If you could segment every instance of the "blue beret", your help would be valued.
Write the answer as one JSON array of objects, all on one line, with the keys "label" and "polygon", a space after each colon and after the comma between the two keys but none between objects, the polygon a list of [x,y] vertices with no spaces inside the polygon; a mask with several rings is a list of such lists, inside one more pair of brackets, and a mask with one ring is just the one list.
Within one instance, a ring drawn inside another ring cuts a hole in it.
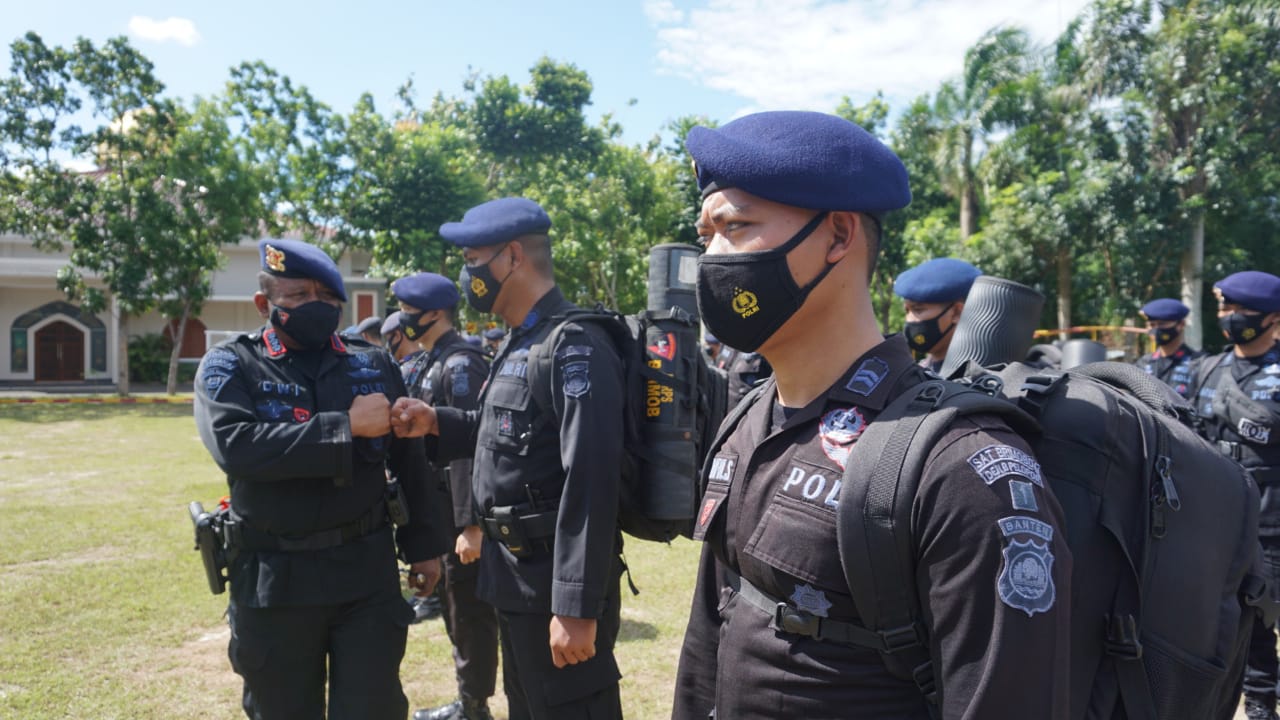
[{"label": "blue beret", "polygon": [[322,283],[335,293],[344,302],[348,301],[341,274],[335,262],[321,249],[303,241],[284,239],[272,239],[268,238],[258,242],[262,270],[276,277],[313,279]]},{"label": "blue beret", "polygon": [[1162,321],[1177,321],[1186,317],[1189,313],[1190,309],[1178,300],[1171,298],[1161,298],[1149,302],[1140,309],[1140,313],[1149,320]]},{"label": "blue beret", "polygon": [[353,324],[348,326],[340,331],[339,334],[343,336],[350,337],[358,337],[359,333],[357,329],[357,326]]},{"label": "blue beret", "polygon": [[482,348],[483,344],[481,338],[475,335],[464,335],[464,340],[469,344],[477,348]]},{"label": "blue beret", "polygon": [[978,268],[964,261],[953,258],[936,258],[901,273],[895,280],[893,289],[895,294],[908,300],[927,303],[948,302],[964,300],[974,282],[982,273]]},{"label": "blue beret", "polygon": [[1240,305],[1249,309],[1267,313],[1280,311],[1280,277],[1259,271],[1243,271],[1231,275],[1215,283],[1214,287],[1224,301]]},{"label": "blue beret", "polygon": [[716,336],[709,332],[704,331],[704,341],[707,343],[712,343],[719,344],[720,342]]},{"label": "blue beret", "polygon": [[380,331],[383,336],[386,336],[399,329],[399,321],[401,314],[398,310],[389,314],[383,322],[381,326]]},{"label": "blue beret", "polygon": [[446,277],[433,273],[423,272],[397,280],[392,285],[392,290],[397,300],[424,311],[454,308],[458,303],[460,295],[455,283]]},{"label": "blue beret", "polygon": [[814,112],[781,111],[752,114],[732,121],[717,129],[696,126],[687,134],[686,147],[694,161],[698,184],[704,197],[719,189],[737,188],[770,201],[807,209],[864,212],[877,215],[907,206],[911,199],[907,173],[901,161],[890,149],[858,125],[837,116]]},{"label": "blue beret", "polygon": [[500,340],[507,334],[502,328],[492,328],[487,330],[483,333],[483,337],[488,340]]},{"label": "blue beret", "polygon": [[363,334],[378,330],[379,332],[382,324],[382,318],[377,316],[371,316],[366,318],[356,325],[355,330],[357,334]]},{"label": "blue beret", "polygon": [[440,235],[447,241],[460,247],[480,247],[500,244],[524,235],[545,235],[553,225],[548,215],[538,204],[529,199],[518,197],[508,197],[487,202],[472,208],[465,213],[461,222],[445,222],[440,228]]}]

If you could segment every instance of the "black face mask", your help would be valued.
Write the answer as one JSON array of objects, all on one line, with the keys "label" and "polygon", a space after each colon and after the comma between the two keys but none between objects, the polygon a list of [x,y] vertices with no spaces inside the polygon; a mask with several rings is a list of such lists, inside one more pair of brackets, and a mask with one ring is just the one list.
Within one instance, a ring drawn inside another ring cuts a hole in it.
[{"label": "black face mask", "polygon": [[1175,327],[1163,328],[1149,328],[1147,333],[1151,336],[1158,347],[1163,347],[1175,341],[1180,331]]},{"label": "black face mask", "polygon": [[487,263],[473,267],[463,266],[459,276],[459,284],[463,289],[469,304],[478,311],[484,313],[491,313],[497,297],[501,290],[503,281],[498,281],[489,268],[491,264],[506,247],[505,243]]},{"label": "black face mask", "polygon": [[945,332],[940,329],[940,318],[950,310],[954,303],[948,305],[934,317],[928,320],[909,322],[904,323],[904,334],[911,349],[917,352],[926,353],[934,347],[948,334],[955,328],[956,323],[952,323]]},{"label": "black face mask", "polygon": [[425,311],[411,314],[402,311],[399,320],[399,325],[404,336],[411,340],[415,341],[429,332],[436,322],[438,322],[438,318],[428,323],[424,326],[419,326],[420,321]]},{"label": "black face mask", "polygon": [[325,347],[336,330],[341,316],[341,308],[324,301],[316,300],[301,305],[295,308],[283,308],[273,304],[270,316],[270,322],[276,329],[285,333],[304,350],[319,350]]},{"label": "black face mask", "polygon": [[759,252],[719,255],[703,255],[698,258],[696,292],[699,311],[708,330],[726,345],[744,352],[753,352],[766,341],[802,306],[810,292],[833,268],[834,264],[827,264],[814,279],[803,287],[796,285],[787,263],[787,255],[810,235],[828,215],[824,210],[817,215],[789,240],[777,248]]},{"label": "black face mask", "polygon": [[398,348],[402,345],[404,341],[403,336],[392,342],[388,341],[387,346],[394,358],[398,353]]},{"label": "black face mask", "polygon": [[1250,315],[1239,312],[1235,312],[1219,318],[1219,323],[1226,337],[1235,345],[1243,345],[1256,340],[1267,328],[1263,328],[1263,321],[1266,316],[1260,313]]}]

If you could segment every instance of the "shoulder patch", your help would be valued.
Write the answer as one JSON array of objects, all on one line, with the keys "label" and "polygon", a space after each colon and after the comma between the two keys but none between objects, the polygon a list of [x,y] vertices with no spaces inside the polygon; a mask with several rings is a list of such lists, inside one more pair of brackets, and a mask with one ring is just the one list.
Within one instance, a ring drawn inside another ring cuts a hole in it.
[{"label": "shoulder patch", "polygon": [[1039,464],[1031,455],[1017,448],[1008,445],[994,444],[985,447],[971,455],[967,461],[977,474],[989,485],[1002,478],[1013,476],[1021,478],[1043,487],[1043,481]]},{"label": "shoulder patch", "polygon": [[556,358],[579,357],[589,357],[595,348],[585,345],[565,345],[556,351]]},{"label": "shoulder patch", "polygon": [[455,397],[467,396],[470,392],[470,378],[465,360],[461,363],[454,364],[450,368],[450,374],[452,393]]},{"label": "shoulder patch", "polygon": [[1046,541],[1052,541],[1055,527],[1038,519],[1025,516],[1012,516],[998,520],[997,523],[1003,535],[1007,538],[1016,534],[1027,534],[1035,536]]},{"label": "shoulder patch", "polygon": [[457,352],[450,356],[449,356],[445,362],[445,367],[453,369],[466,366],[468,362],[467,352]]},{"label": "shoulder patch", "polygon": [[563,391],[566,397],[578,398],[590,392],[590,364],[586,361],[573,361],[565,364],[563,370]]},{"label": "shoulder patch", "polygon": [[207,393],[216,400],[223,386],[238,370],[238,356],[230,349],[223,347],[216,347],[209,350],[201,362],[199,382],[203,384]]},{"label": "shoulder patch", "polygon": [[1051,609],[1055,601],[1056,590],[1052,574],[1054,557],[1047,543],[1043,544],[1030,540],[1024,542],[1013,540],[1003,548],[1004,566],[998,580],[998,590],[1001,600],[1008,606],[1026,613],[1028,617]]},{"label": "shoulder patch", "polygon": [[1018,480],[1010,479],[1008,482],[1011,498],[1012,509],[1033,512],[1038,511],[1038,504],[1035,497],[1034,487],[1031,483]]}]

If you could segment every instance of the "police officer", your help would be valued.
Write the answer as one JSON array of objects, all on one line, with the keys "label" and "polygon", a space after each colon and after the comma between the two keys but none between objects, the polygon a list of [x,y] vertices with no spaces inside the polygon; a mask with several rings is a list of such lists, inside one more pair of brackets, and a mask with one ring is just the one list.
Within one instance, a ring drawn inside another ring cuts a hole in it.
[{"label": "police officer", "polygon": [[396,311],[389,314],[383,323],[380,329],[384,346],[396,361],[402,367],[411,361],[411,356],[415,356],[422,351],[416,343],[406,342],[399,324],[400,312]]},{"label": "police officer", "polygon": [[903,298],[906,317],[903,333],[911,350],[924,355],[919,365],[939,373],[944,362],[969,291],[981,271],[967,262],[954,258],[935,258],[903,272],[894,280],[894,293]]},{"label": "police officer", "polygon": [[1153,352],[1143,356],[1135,363],[1138,367],[1171,387],[1184,398],[1190,398],[1196,361],[1205,355],[1204,351],[1194,350],[1185,344],[1184,335],[1189,308],[1178,300],[1171,298],[1162,298],[1151,301],[1141,308],[1140,312],[1146,320],[1147,330],[1155,345]]},{"label": "police officer", "polygon": [[[299,241],[270,239],[259,242],[262,271],[254,304],[267,323],[261,330],[237,336],[209,350],[199,368],[194,409],[199,435],[229,482],[233,516],[224,529],[229,552],[231,663],[244,680],[243,707],[248,717],[265,720],[325,717],[325,677],[329,678],[328,718],[405,718],[408,707],[398,676],[411,613],[400,595],[396,553],[411,564],[410,583],[419,593],[430,593],[439,576],[439,558],[452,542],[444,521],[448,497],[426,482],[426,459],[421,441],[398,439],[390,434],[390,401],[405,395],[401,375],[386,353],[359,340],[344,341],[335,333],[347,294],[336,264],[318,248]],[[387,467],[401,479],[402,497],[388,493]],[[393,531],[388,517],[406,504],[409,518]]]},{"label": "police officer", "polygon": [[[465,263],[459,283],[473,309],[500,316],[513,330],[492,366],[479,411],[465,412],[403,399],[392,409],[397,433],[436,435],[437,458],[447,460],[474,452],[473,497],[484,530],[478,596],[499,610],[504,686],[512,719],[621,718],[618,689],[619,671],[612,652],[619,628],[620,535],[617,524],[622,428],[622,363],[606,329],[594,323],[561,322],[573,308],[554,283],[548,234],[552,222],[540,206],[525,198],[502,198],[471,208],[460,222],[443,224],[440,236],[462,248]],[[544,342],[555,327],[561,327],[543,387],[530,387],[528,366],[530,346]]]},{"label": "police officer", "polygon": [[380,330],[384,320],[376,315],[363,319],[360,323],[348,327],[341,333],[343,337],[357,338],[361,339],[370,344],[377,346],[382,346],[382,339]]},{"label": "police officer", "polygon": [[[890,673],[877,651],[821,638],[815,629],[856,626],[857,618],[836,546],[836,508],[844,463],[859,461],[857,438],[891,400],[927,376],[915,366],[902,336],[881,336],[867,291],[880,240],[880,214],[905,206],[911,198],[904,167],[892,152],[860,127],[835,116],[805,112],[769,112],[745,116],[716,129],[695,126],[686,138],[704,200],[696,226],[707,252],[699,259],[696,292],[703,321],[726,345],[759,352],[773,365],[774,376],[748,398],[746,414],[710,453],[703,479],[707,486],[693,534],[705,544],[677,678],[674,717],[681,720],[781,718],[929,718],[927,690]],[[1061,513],[1052,495],[1039,486],[1039,471],[1025,442],[995,418],[958,422],[924,465],[911,532],[919,571],[919,598],[932,642],[934,676],[943,718],[1063,718],[1066,711],[1070,558],[1059,532]],[[1052,567],[1037,590],[1022,596],[1000,581],[1006,552],[1013,542],[1040,547],[1039,568]],[[1024,459],[997,474],[979,475],[969,461],[985,452]],[[811,620],[786,631],[774,623],[782,611]],[[1016,516],[1039,537],[1000,525]]]},{"label": "police officer", "polygon": [[483,335],[484,343],[484,349],[489,358],[495,357],[507,333],[501,328],[495,327],[484,331]]},{"label": "police officer", "polygon": [[704,330],[703,337],[703,342],[704,350],[710,363],[714,366],[723,369],[723,365],[720,362],[720,355],[724,348],[723,344],[712,334]]},{"label": "police officer", "polygon": [[[413,720],[492,720],[486,703],[495,690],[498,655],[498,622],[494,607],[476,598],[477,564],[482,536],[471,502],[471,460],[463,457],[434,472],[445,475],[452,498],[455,549],[443,556],[444,578],[439,590],[446,630],[452,642],[459,698],[441,707],[415,711]],[[407,393],[432,405],[471,410],[477,409],[479,392],[488,374],[488,363],[480,352],[464,341],[454,327],[459,294],[453,280],[433,273],[420,273],[397,280],[391,288],[399,303],[401,332],[424,350],[408,373],[415,378]]]},{"label": "police officer", "polygon": [[[1250,470],[1261,491],[1260,538],[1268,580],[1274,588],[1280,581],[1280,345],[1277,341],[1277,326],[1280,322],[1280,278],[1257,270],[1232,274],[1213,286],[1219,303],[1218,321],[1230,346],[1223,353],[1202,359],[1196,382],[1195,405],[1206,439]],[[1277,661],[1275,629],[1255,620],[1244,681],[1246,712],[1250,719],[1276,719]]]}]

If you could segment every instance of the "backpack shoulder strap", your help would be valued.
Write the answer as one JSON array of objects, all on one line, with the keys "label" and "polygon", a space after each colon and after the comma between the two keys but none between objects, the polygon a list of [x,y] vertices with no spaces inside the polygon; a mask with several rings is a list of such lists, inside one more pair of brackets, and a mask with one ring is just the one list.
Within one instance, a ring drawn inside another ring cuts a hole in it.
[{"label": "backpack shoulder strap", "polygon": [[614,329],[609,325],[619,326],[623,317],[600,306],[594,309],[574,308],[549,318],[552,328],[546,337],[530,346],[527,361],[527,380],[533,400],[545,414],[552,413],[553,404],[551,392],[552,370],[554,351],[567,324],[581,322],[596,322],[608,329],[611,340],[616,344],[617,338]]},{"label": "backpack shoulder strap", "polygon": [[717,431],[713,441],[708,448],[706,460],[709,464],[715,452],[719,449],[749,411],[774,385],[770,382],[763,382],[750,390],[737,405],[731,408]]},{"label": "backpack shoulder strap", "polygon": [[1034,422],[1013,404],[976,389],[934,377],[908,388],[870,423],[853,448],[845,467],[837,514],[837,541],[843,569],[861,622],[883,641],[882,657],[890,671],[898,677],[914,680],[936,713],[938,695],[929,648],[928,630],[923,624],[915,578],[914,542],[911,525],[911,508],[929,452],[958,417],[979,413],[1001,415],[1016,427],[1034,426]]}]

